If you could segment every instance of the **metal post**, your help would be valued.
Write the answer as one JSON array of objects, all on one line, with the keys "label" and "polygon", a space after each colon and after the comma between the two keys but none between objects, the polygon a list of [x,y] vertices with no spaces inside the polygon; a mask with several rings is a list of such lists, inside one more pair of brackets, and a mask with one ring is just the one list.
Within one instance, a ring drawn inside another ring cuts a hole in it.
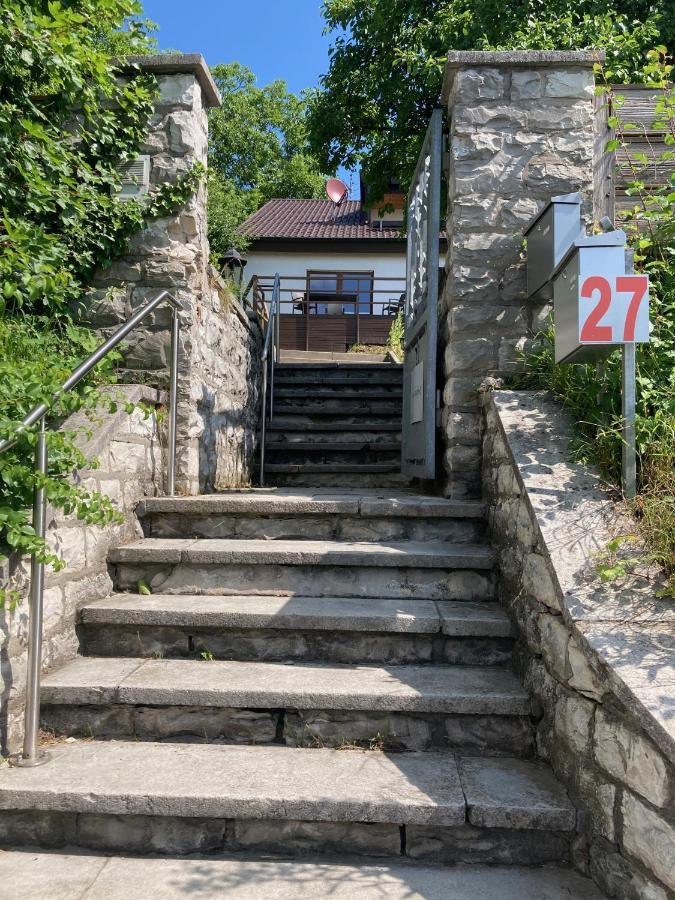
[{"label": "metal post", "polygon": [[264,487],[265,448],[266,434],[266,406],[267,384],[267,361],[263,364],[262,407],[261,437],[260,456],[260,486]]},{"label": "metal post", "polygon": [[168,433],[167,488],[167,496],[175,496],[176,445],[177,441],[177,398],[178,364],[180,325],[178,309],[174,308],[172,320],[170,374],[169,421]]},{"label": "metal post", "polygon": [[[625,343],[622,347],[622,487],[625,498],[633,499],[637,492],[635,418],[636,420],[636,352],[635,343]],[[635,270],[634,265],[634,252],[627,249],[625,253],[625,268],[626,274],[633,274]]]},{"label": "metal post", "polygon": [[636,412],[636,356],[634,343],[625,343],[622,348],[622,483],[624,496],[629,499],[633,499],[636,495],[637,489],[636,478],[636,434],[635,430]]},{"label": "metal post", "polygon": [[[45,763],[48,758],[47,752],[39,750],[40,710],[40,684],[42,655],[44,572],[44,564],[33,554],[31,562],[31,580],[29,604],[29,619],[27,677],[24,740],[22,755],[12,758],[13,765],[27,767],[34,767]],[[36,535],[42,539],[46,533],[46,496],[44,486],[36,483],[33,505],[33,527]],[[45,429],[45,417],[40,418],[40,423],[35,453],[35,474],[41,479],[47,475],[48,467],[48,459]]]}]

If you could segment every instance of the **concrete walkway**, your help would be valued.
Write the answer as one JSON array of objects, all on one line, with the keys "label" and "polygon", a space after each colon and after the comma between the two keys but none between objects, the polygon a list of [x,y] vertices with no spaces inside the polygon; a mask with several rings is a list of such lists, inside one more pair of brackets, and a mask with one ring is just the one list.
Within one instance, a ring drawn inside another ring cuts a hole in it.
[{"label": "concrete walkway", "polygon": [[238,858],[234,860],[206,858],[156,859],[95,856],[24,851],[20,852],[0,852],[0,881],[2,896],[10,900],[147,900],[148,896],[171,900],[225,897],[229,900],[318,900],[322,898],[341,900],[463,900],[470,897],[480,900],[601,900],[602,896],[590,881],[569,870],[484,867],[457,867],[449,869],[401,865],[361,864],[356,865]]}]

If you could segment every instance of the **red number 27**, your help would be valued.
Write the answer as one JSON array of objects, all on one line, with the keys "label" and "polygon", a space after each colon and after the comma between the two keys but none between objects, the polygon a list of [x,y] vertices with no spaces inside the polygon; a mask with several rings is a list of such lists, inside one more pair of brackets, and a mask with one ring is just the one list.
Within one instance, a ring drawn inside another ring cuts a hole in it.
[{"label": "red number 27", "polygon": [[[599,295],[595,306],[584,323],[579,340],[589,343],[613,343],[612,326],[598,324],[608,311],[612,300],[612,290],[609,282],[604,276],[590,276],[584,282],[581,289],[581,297],[591,299],[596,291]],[[640,305],[648,290],[648,279],[644,276],[629,275],[616,277],[616,293],[632,293],[626,315],[623,337],[623,342],[633,342],[635,338],[636,324]]]}]

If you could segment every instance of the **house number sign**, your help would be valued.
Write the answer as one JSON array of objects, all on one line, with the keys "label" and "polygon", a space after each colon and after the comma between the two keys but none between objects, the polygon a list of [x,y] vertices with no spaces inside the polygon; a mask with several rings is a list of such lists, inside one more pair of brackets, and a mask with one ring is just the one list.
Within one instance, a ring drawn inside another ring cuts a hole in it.
[{"label": "house number sign", "polygon": [[646,275],[622,275],[608,278],[603,274],[593,274],[582,279],[579,294],[579,344],[607,344],[611,345],[649,341],[649,281]]}]

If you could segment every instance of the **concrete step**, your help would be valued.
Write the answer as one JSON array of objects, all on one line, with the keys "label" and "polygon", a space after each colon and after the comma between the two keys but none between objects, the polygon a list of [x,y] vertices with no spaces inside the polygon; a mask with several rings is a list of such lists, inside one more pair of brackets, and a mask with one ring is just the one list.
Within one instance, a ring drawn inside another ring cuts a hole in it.
[{"label": "concrete step", "polygon": [[400,420],[402,407],[401,400],[397,399],[387,400],[359,400],[319,399],[309,396],[304,399],[300,398],[274,398],[274,416],[291,415],[331,416],[350,417],[376,417],[381,416],[396,417]]},{"label": "concrete step", "polygon": [[321,368],[314,370],[304,367],[295,369],[285,366],[275,368],[275,385],[290,386],[325,385],[332,385],[348,387],[358,385],[376,387],[389,385],[400,387],[403,382],[403,369],[385,365],[380,367],[369,365],[367,369],[351,367]]},{"label": "concrete step", "polygon": [[494,588],[494,554],[490,548],[479,544],[432,542],[365,542],[290,540],[169,539],[147,538],[111,551],[109,559],[114,565],[118,589],[135,590],[139,581],[146,581],[154,592],[172,593],[266,594],[321,597],[325,596],[415,598],[483,601],[492,599]]},{"label": "concrete step", "polygon": [[399,488],[408,488],[412,482],[411,478],[399,472],[391,473],[355,473],[349,474],[332,472],[330,473],[277,473],[265,479],[270,484],[280,488],[333,488],[360,487],[364,489]]},{"label": "concrete step", "polygon": [[61,736],[176,741],[193,740],[245,744],[284,744],[290,746],[371,746],[375,743],[392,750],[425,750],[442,747],[464,752],[532,756],[533,733],[529,718],[529,697],[511,670],[483,667],[445,666],[340,666],[207,660],[103,658],[80,657],[44,679],[42,690],[42,728]]},{"label": "concrete step", "polygon": [[270,476],[278,474],[284,475],[291,474],[301,475],[328,474],[383,474],[400,473],[401,464],[398,458],[388,462],[363,463],[351,462],[309,462],[291,463],[265,462],[265,473]]},{"label": "concrete step", "polygon": [[266,444],[267,452],[295,452],[336,453],[380,453],[389,452],[400,453],[401,445],[400,439],[394,440],[389,440],[376,437],[361,439],[351,439],[347,436],[341,440],[337,440],[328,435],[317,435],[311,440],[288,440],[284,432],[276,432],[268,435]]},{"label": "concrete step", "polygon": [[401,434],[388,431],[381,432],[353,431],[313,431],[309,437],[306,433],[295,431],[287,431],[275,428],[266,430],[267,448],[307,449],[322,448],[338,450],[345,449],[357,450],[362,449],[381,449],[400,450],[401,442]]},{"label": "concrete step", "polygon": [[147,536],[157,537],[244,538],[368,541],[444,540],[450,542],[480,542],[484,534],[484,507],[481,503],[446,500],[442,498],[395,491],[296,489],[256,489],[245,491],[229,491],[222,494],[197,497],[151,498],[140,502],[136,510]]},{"label": "concrete step", "polygon": [[[389,450],[326,450],[319,446],[308,450],[298,450],[291,447],[267,444],[265,474],[280,473],[318,474],[334,472],[338,474],[361,473],[400,473],[401,465],[401,453],[400,448]],[[293,467],[280,470],[280,466]]]},{"label": "concrete step", "polygon": [[350,369],[378,367],[379,368],[402,369],[401,365],[395,363],[388,359],[385,353],[367,354],[359,354],[343,352],[322,351],[285,351],[281,350],[281,361],[275,366],[279,370],[301,368]]},{"label": "concrete step", "polygon": [[510,620],[497,604],[418,600],[360,599],[337,597],[316,598],[249,596],[157,595],[118,594],[84,607],[79,614],[81,650],[87,655],[172,658],[200,658],[205,651],[216,658],[265,661],[312,660],[340,663],[380,663],[399,664],[435,662],[468,665],[506,665],[510,659],[512,641]]},{"label": "concrete step", "polygon": [[51,764],[30,769],[0,768],[0,845],[66,846],[174,855],[213,851],[329,852],[388,855],[449,862],[535,864],[567,861],[576,815],[564,790],[542,764],[502,758],[468,758],[446,753],[385,754],[370,751],[103,741],[82,741],[56,747]]},{"label": "concrete step", "polygon": [[49,900],[145,900],[152,895],[167,900],[184,900],[188,898],[225,897],[229,900],[315,900],[329,897],[333,900],[445,900],[602,900],[603,896],[591,881],[566,868],[531,869],[522,867],[465,866],[450,868],[424,865],[412,866],[403,862],[388,864],[378,859],[347,863],[253,857],[240,859],[216,857],[160,859],[149,857],[114,856],[60,853],[9,851],[0,854],[0,880],[10,900],[31,900],[44,895],[44,886],[49,883]]},{"label": "concrete step", "polygon": [[371,433],[385,434],[393,432],[401,433],[401,423],[400,418],[393,422],[390,418],[378,417],[378,421],[371,420],[366,422],[356,419],[351,423],[342,419],[332,420],[320,420],[314,421],[306,416],[275,415],[269,430],[273,432],[277,431],[285,433],[292,432],[314,433],[319,432],[343,433],[349,435],[356,433]]},{"label": "concrete step", "polygon": [[318,401],[322,399],[349,402],[360,402],[374,400],[396,401],[401,402],[402,396],[402,389],[400,385],[382,386],[372,386],[367,383],[363,384],[357,384],[352,387],[348,386],[322,383],[320,384],[306,383],[302,385],[290,386],[286,384],[275,385],[274,394],[275,405],[278,400]]}]

